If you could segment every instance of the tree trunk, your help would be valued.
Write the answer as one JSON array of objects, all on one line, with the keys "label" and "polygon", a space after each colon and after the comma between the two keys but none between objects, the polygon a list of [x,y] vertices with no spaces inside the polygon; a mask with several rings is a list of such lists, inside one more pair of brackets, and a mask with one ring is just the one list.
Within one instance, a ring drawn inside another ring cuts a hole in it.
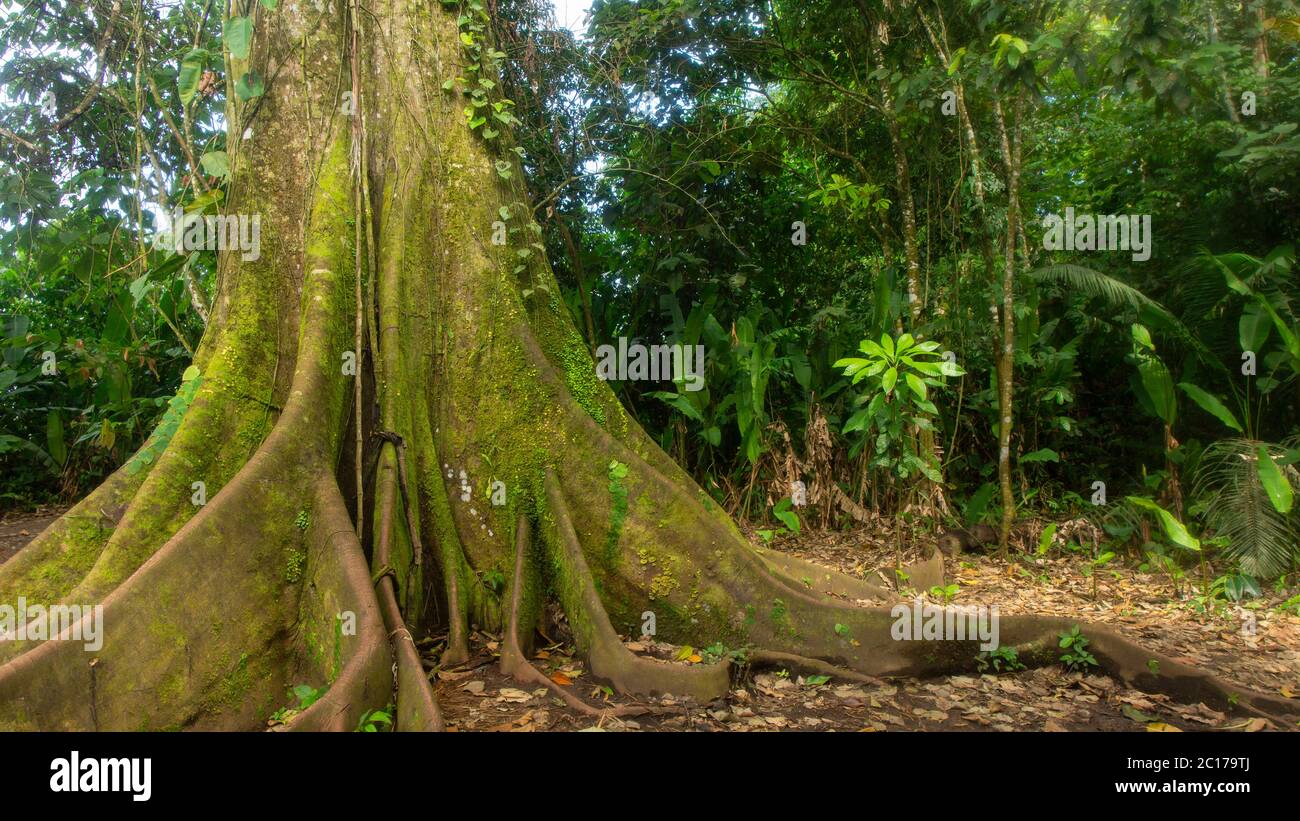
[{"label": "tree trunk", "polygon": [[[212,314],[179,405],[185,416],[156,460],[146,448],[0,570],[0,601],[103,605],[102,647],[87,653],[80,640],[0,642],[0,727],[30,729],[257,728],[284,702],[288,684],[323,686],[326,694],[291,723],[293,729],[354,729],[364,711],[394,702],[398,729],[438,729],[443,722],[411,637],[441,621],[452,631],[445,662],[463,660],[469,624],[504,632],[503,669],[536,683],[527,650],[545,597],[559,600],[594,677],[633,694],[682,693],[703,701],[726,694],[728,665],[669,665],[637,658],[618,641],[654,612],[660,638],[702,646],[718,642],[787,664],[888,676],[974,669],[976,641],[894,641],[890,609],[849,603],[888,595],[874,585],[748,544],[728,517],[640,429],[597,376],[586,346],[570,320],[543,254],[518,255],[531,239],[520,169],[509,150],[493,154],[466,125],[462,95],[442,90],[442,81],[464,75],[455,15],[411,0],[379,0],[369,5],[351,55],[348,8],[285,4],[259,17],[251,62],[268,81],[264,98],[229,108],[233,176],[227,210],[262,217],[262,254],[255,262],[224,252]],[[1098,660],[1128,682],[1212,703],[1288,712],[1286,700],[1242,690],[1136,646],[1101,627],[1085,626]],[[1000,636],[1028,661],[1055,662],[1056,634],[1071,622],[1048,617],[1003,617]],[[368,507],[351,511],[339,485],[355,483],[351,403],[357,378],[367,379],[363,412]],[[353,55],[359,61],[357,107],[365,128],[354,128],[339,106]],[[361,293],[373,356],[354,356],[357,293]],[[490,242],[502,206],[520,230],[505,248]],[[495,481],[504,482],[505,504],[492,504]]]},{"label": "tree trunk", "polygon": [[994,114],[998,128],[1005,168],[1008,200],[1000,317],[1002,322],[1002,337],[997,360],[999,423],[999,482],[1003,507],[999,538],[999,546],[1004,555],[1007,551],[1010,530],[1015,514],[1015,503],[1011,483],[1010,443],[1013,418],[1014,350],[1014,294],[1019,206],[1020,159],[1019,154],[1019,103],[1012,113],[1013,119],[1009,129],[1000,102],[994,101]]}]

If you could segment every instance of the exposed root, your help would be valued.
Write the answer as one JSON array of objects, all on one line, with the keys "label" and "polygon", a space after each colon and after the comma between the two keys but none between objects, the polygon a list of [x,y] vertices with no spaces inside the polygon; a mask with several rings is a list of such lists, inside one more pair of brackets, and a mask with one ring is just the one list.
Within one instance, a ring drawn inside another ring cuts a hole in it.
[{"label": "exposed root", "polygon": [[725,660],[716,664],[685,667],[641,658],[625,648],[611,624],[595,588],[594,581],[573,528],[564,499],[554,475],[548,471],[544,483],[549,510],[554,518],[553,532],[546,534],[553,566],[562,577],[557,580],[562,605],[573,629],[579,648],[586,654],[593,674],[609,681],[620,691],[648,695],[672,693],[690,695],[702,704],[721,697],[729,691],[730,677],[729,663]]},{"label": "exposed root", "polygon": [[[82,641],[70,641],[72,626],[58,640],[41,643],[0,667],[0,725],[27,729],[80,729],[245,728],[258,725],[282,697],[289,663],[286,635],[298,619],[294,594],[285,585],[285,547],[302,539],[293,526],[293,511],[311,506],[314,484],[325,470],[322,458],[342,408],[321,363],[334,359],[325,352],[335,350],[325,319],[333,303],[335,279],[324,275],[309,283],[302,346],[311,353],[301,358],[294,376],[292,397],[279,424],[244,468],[171,539],[103,600],[102,647],[87,653]],[[78,626],[84,635],[93,616],[87,613]]]},{"label": "exposed root", "polygon": [[531,540],[531,524],[526,516],[520,515],[517,528],[515,564],[511,587],[511,599],[500,661],[501,672],[523,683],[538,684],[544,686],[562,700],[568,706],[584,715],[597,718],[626,717],[667,712],[660,708],[631,705],[612,708],[598,708],[588,704],[545,675],[526,659],[519,642],[519,618],[523,595],[525,562],[527,550]]},{"label": "exposed root", "polygon": [[811,591],[821,593],[834,598],[855,600],[872,599],[887,601],[897,598],[895,592],[870,581],[858,579],[797,557],[769,549],[759,549],[758,553],[773,571],[782,575],[790,582],[798,582]]},{"label": "exposed root", "polygon": [[419,458],[421,511],[433,531],[433,554],[442,576],[448,609],[446,624],[448,631],[447,643],[438,663],[443,669],[465,664],[470,658],[468,635],[468,604],[462,585],[465,568],[465,558],[455,530],[437,451],[430,429],[427,408],[421,407],[416,419],[417,454]]},{"label": "exposed root", "polygon": [[746,658],[750,666],[765,665],[776,665],[814,674],[825,675],[867,684],[879,684],[881,679],[843,667],[831,664],[822,660],[794,654],[760,649],[751,651]]},{"label": "exposed root", "polygon": [[322,541],[313,560],[311,586],[317,594],[304,603],[308,607],[317,607],[330,622],[349,613],[355,617],[356,641],[347,643],[346,657],[326,693],[284,728],[293,731],[349,731],[355,729],[367,710],[384,706],[392,696],[392,659],[385,636],[383,620],[365,563],[365,559],[348,515],[345,503],[333,478],[325,476],[318,487],[315,508]]},{"label": "exposed root", "polygon": [[446,728],[424,670],[413,638],[405,623],[398,601],[391,561],[391,541],[394,530],[393,513],[396,502],[396,471],[382,471],[377,497],[379,506],[378,536],[374,556],[374,566],[378,576],[376,584],[380,607],[396,663],[395,683],[396,691],[395,729],[406,731],[441,731]]}]

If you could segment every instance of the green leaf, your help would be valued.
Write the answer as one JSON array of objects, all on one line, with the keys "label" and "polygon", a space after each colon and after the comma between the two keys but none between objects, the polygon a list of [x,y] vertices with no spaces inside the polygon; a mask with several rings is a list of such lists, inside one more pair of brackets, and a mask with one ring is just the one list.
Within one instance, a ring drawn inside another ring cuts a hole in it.
[{"label": "green leaf", "polygon": [[881,336],[880,347],[887,358],[892,359],[895,355],[895,347],[893,339],[886,333]]},{"label": "green leaf", "polygon": [[47,452],[57,465],[61,467],[66,463],[67,453],[64,437],[64,431],[61,413],[57,410],[50,410],[47,416]]},{"label": "green leaf", "polygon": [[198,196],[185,206],[184,210],[186,214],[204,211],[211,207],[218,206],[224,198],[224,191],[218,188],[214,188]]},{"label": "green leaf", "polygon": [[927,389],[925,384],[919,377],[910,372],[905,374],[905,380],[910,389],[918,398],[923,400],[927,398]]},{"label": "green leaf", "polygon": [[892,367],[887,370],[882,378],[882,388],[887,395],[893,392],[898,376],[897,368]]},{"label": "green leaf", "polygon": [[1172,378],[1163,362],[1155,358],[1145,359],[1137,366],[1140,379],[1140,388],[1146,396],[1157,415],[1166,425],[1172,427],[1176,421],[1177,403]]},{"label": "green leaf", "polygon": [[203,168],[208,174],[224,179],[229,179],[230,174],[227,154],[223,151],[214,151],[203,154],[200,159],[200,163]]},{"label": "green leaf", "polygon": [[971,496],[966,505],[964,513],[966,521],[974,524],[979,523],[983,520],[985,512],[989,503],[998,489],[997,485],[987,481]]},{"label": "green leaf", "polygon": [[203,49],[191,49],[182,60],[177,80],[177,86],[182,103],[188,105],[197,92],[200,79],[207,57],[207,52]]},{"label": "green leaf", "polygon": [[1243,432],[1243,428],[1232,413],[1219,399],[1193,384],[1184,382],[1177,385],[1182,390],[1200,407],[1217,418],[1234,431]]},{"label": "green leaf", "polygon": [[1186,527],[1171,514],[1150,500],[1142,497],[1129,496],[1125,499],[1131,504],[1156,514],[1160,521],[1166,536],[1175,544],[1190,550],[1199,552],[1201,548],[1199,540],[1194,537],[1187,531]]},{"label": "green leaf", "polygon": [[223,32],[223,39],[233,58],[237,60],[246,60],[250,53],[253,30],[253,20],[251,16],[230,17],[224,21]]},{"label": "green leaf", "polygon": [[133,301],[133,305],[138,305],[150,288],[149,273],[147,272],[131,282],[128,289]]},{"label": "green leaf", "polygon": [[1051,523],[1045,527],[1040,536],[1037,553],[1041,556],[1046,554],[1052,543],[1057,527],[1057,523]]},{"label": "green leaf", "polygon": [[1020,458],[1020,463],[1033,462],[1059,462],[1059,454],[1053,450],[1048,448],[1043,448],[1025,455]]},{"label": "green leaf", "polygon": [[1140,324],[1132,324],[1131,331],[1132,338],[1148,351],[1155,352],[1156,349],[1149,331],[1146,327]]},{"label": "green leaf", "polygon": [[250,71],[241,76],[237,81],[235,88],[239,100],[247,101],[262,96],[266,90],[262,77],[255,71]]},{"label": "green leaf", "polygon": [[1239,341],[1242,351],[1259,352],[1266,343],[1272,331],[1272,321],[1269,315],[1256,303],[1249,303],[1243,312],[1239,320]]},{"label": "green leaf", "polygon": [[261,0],[261,4],[268,10],[273,11],[277,8],[278,0]]},{"label": "green leaf", "polygon": [[1258,475],[1272,504],[1277,511],[1285,515],[1291,511],[1293,504],[1293,490],[1288,480],[1271,457],[1266,446],[1260,444],[1256,450]]},{"label": "green leaf", "polygon": [[773,514],[780,521],[791,531],[797,535],[800,531],[800,522],[798,516],[790,509],[792,505],[791,499],[787,497],[779,501],[773,508]]},{"label": "green leaf", "polygon": [[664,391],[657,391],[647,394],[650,396],[664,402],[691,419],[703,424],[705,420],[699,412],[683,394]]}]

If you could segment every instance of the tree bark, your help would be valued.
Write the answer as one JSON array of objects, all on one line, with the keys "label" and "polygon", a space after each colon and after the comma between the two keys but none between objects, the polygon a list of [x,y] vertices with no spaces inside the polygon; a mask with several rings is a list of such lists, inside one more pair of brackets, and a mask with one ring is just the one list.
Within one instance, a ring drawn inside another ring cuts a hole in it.
[{"label": "tree bark", "polygon": [[1006,175],[1008,201],[1000,314],[1002,325],[1002,337],[998,355],[999,459],[998,463],[1002,508],[999,539],[1000,550],[1005,554],[1008,548],[1010,529],[1015,516],[1015,503],[1011,481],[1010,447],[1013,418],[1014,338],[1014,298],[1019,210],[1020,157],[1019,152],[1019,102],[1012,111],[1012,121],[1009,127],[1000,102],[994,101],[994,114],[999,133]]}]

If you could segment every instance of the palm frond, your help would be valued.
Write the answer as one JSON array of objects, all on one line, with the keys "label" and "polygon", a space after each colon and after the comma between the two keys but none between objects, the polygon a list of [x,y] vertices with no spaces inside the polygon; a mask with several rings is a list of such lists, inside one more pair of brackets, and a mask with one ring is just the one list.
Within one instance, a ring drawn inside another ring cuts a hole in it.
[{"label": "palm frond", "polygon": [[[1218,535],[1227,537],[1229,543],[1223,555],[1238,563],[1242,571],[1261,578],[1269,578],[1285,572],[1300,555],[1300,528],[1295,515],[1280,514],[1272,505],[1260,480],[1256,462],[1256,449],[1262,444],[1277,457],[1286,452],[1283,446],[1237,438],[1219,441],[1207,447],[1199,462],[1192,492],[1204,509],[1206,524]],[[1289,465],[1285,473],[1294,486],[1300,486],[1300,475]]]},{"label": "palm frond", "polygon": [[1030,271],[1028,275],[1037,282],[1056,284],[1088,296],[1100,298],[1113,307],[1128,308],[1136,312],[1144,310],[1157,318],[1167,331],[1197,354],[1202,361],[1220,371],[1226,370],[1221,361],[1171,312],[1161,304],[1132,286],[1106,274],[1084,266],[1066,263],[1059,263],[1040,267]]}]

